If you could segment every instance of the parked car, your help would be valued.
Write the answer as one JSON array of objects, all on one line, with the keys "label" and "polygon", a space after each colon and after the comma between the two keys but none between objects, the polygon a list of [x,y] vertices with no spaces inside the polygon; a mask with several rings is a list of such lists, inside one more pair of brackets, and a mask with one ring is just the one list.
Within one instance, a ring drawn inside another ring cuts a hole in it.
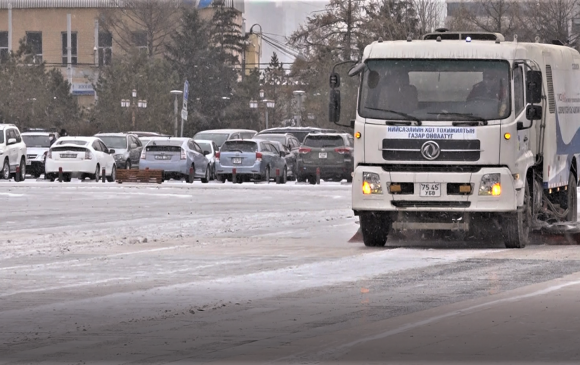
[{"label": "parked car", "polygon": [[193,139],[198,140],[210,140],[215,142],[220,149],[224,142],[228,140],[243,139],[251,139],[258,132],[254,130],[238,129],[216,129],[214,130],[207,130],[199,132],[194,135]]},{"label": "parked car", "polygon": [[[285,152],[279,150],[269,141],[249,139],[251,140],[230,140],[225,142],[216,156],[216,176],[218,181],[225,182],[225,180],[241,183],[245,181],[265,181],[270,182],[275,176],[276,169],[280,169],[281,182],[286,184],[287,178],[287,166],[284,158]],[[236,169],[236,181],[233,181],[233,170]]]},{"label": "parked car", "polygon": [[45,165],[46,172],[45,177],[53,182],[59,176],[59,169],[62,169],[64,181],[70,181],[74,173],[80,175],[80,179],[88,178],[96,180],[100,180],[102,171],[104,168],[107,180],[113,183],[116,179],[116,171],[117,167],[113,156],[115,153],[115,149],[109,149],[102,140],[97,137],[60,137],[51,147],[48,152]]},{"label": "parked car", "polygon": [[177,138],[170,137],[166,138],[156,138],[148,142],[142,152],[139,169],[164,170],[164,178],[169,179],[169,178],[180,179],[185,178],[188,183],[192,183],[196,178],[200,178],[202,183],[209,183],[210,175],[210,163],[200,146],[192,138]]},{"label": "parked car", "polygon": [[297,163],[297,181],[302,182],[308,179],[310,183],[315,183],[316,169],[320,167],[320,178],[326,180],[340,180],[345,179],[349,182],[352,182],[353,162],[353,137],[345,133],[321,134],[317,133],[307,135],[299,151]]},{"label": "parked car", "polygon": [[126,169],[130,169],[134,166],[137,167],[139,163],[141,154],[143,147],[142,143],[136,135],[123,133],[101,133],[94,135],[103,141],[107,147],[115,150],[114,158],[118,168]]},{"label": "parked car", "polygon": [[283,144],[277,141],[268,141],[276,147],[277,151],[284,151],[284,158],[286,162],[287,170],[287,175],[286,179],[289,181],[292,181],[296,179],[296,164],[297,156],[286,148]]},{"label": "parked car", "polygon": [[24,142],[27,148],[27,156],[26,161],[27,165],[26,172],[31,175],[37,178],[45,173],[45,162],[48,151],[52,144],[56,142],[60,136],[57,132],[39,130],[32,132],[23,132],[21,135]]},{"label": "parked car", "polygon": [[210,140],[194,140],[200,146],[210,163],[210,180],[215,180],[215,155],[219,148],[216,143]]},{"label": "parked car", "polygon": [[22,139],[19,129],[13,124],[0,124],[0,160],[1,164],[0,177],[7,180],[14,176],[15,181],[21,181],[25,180],[26,168],[27,161],[26,159],[27,149],[26,145]]},{"label": "parked car", "polygon": [[326,129],[314,127],[276,127],[278,128],[273,128],[262,130],[257,134],[290,134],[294,136],[303,144],[304,139],[308,134],[315,133],[339,133],[339,131],[332,129]]},{"label": "parked car", "polygon": [[158,133],[156,132],[136,131],[129,131],[125,133],[135,135],[138,137],[170,137],[170,135]]},{"label": "parked car", "polygon": [[274,133],[270,134],[262,133],[258,133],[253,139],[265,140],[278,142],[282,144],[284,148],[283,149],[286,153],[285,159],[287,163],[288,169],[288,174],[289,180],[295,180],[296,176],[296,162],[299,148],[301,144],[299,140],[293,135],[289,133],[282,133],[278,134]]}]

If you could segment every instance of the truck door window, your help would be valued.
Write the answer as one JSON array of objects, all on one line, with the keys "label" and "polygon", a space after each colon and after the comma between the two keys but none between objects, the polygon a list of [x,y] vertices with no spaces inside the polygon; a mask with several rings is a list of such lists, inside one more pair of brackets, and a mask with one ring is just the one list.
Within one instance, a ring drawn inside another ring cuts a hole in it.
[{"label": "truck door window", "polygon": [[513,80],[514,84],[514,108],[516,117],[523,111],[525,104],[524,81],[523,76],[523,72],[522,67],[519,67],[514,70],[514,76]]}]

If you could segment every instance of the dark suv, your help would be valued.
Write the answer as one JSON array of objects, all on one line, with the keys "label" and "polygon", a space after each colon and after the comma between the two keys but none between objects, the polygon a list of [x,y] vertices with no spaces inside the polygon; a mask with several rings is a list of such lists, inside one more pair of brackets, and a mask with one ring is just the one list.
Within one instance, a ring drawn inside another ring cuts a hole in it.
[{"label": "dark suv", "polygon": [[317,167],[320,169],[320,178],[326,180],[340,181],[345,178],[348,182],[352,182],[353,162],[353,137],[345,133],[315,133],[306,136],[299,151],[297,162],[297,181],[302,182],[308,179],[311,184],[315,183]]}]

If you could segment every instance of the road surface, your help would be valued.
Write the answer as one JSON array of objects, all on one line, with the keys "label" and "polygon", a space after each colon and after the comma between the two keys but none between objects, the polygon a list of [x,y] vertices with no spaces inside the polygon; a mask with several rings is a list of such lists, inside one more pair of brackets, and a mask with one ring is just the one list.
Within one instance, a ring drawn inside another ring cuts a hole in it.
[{"label": "road surface", "polygon": [[55,364],[270,364],[350,364],[373,363],[405,364],[494,363],[580,363],[580,248],[574,244],[549,244],[535,236],[535,244],[521,250],[506,250],[501,242],[460,241],[411,238],[390,242],[387,248],[371,249],[356,240],[358,224],[350,209],[350,186],[337,183],[312,185],[166,183],[159,185],[135,185],[89,182],[55,183],[28,181],[21,184],[0,181],[0,364],[30,363]]}]

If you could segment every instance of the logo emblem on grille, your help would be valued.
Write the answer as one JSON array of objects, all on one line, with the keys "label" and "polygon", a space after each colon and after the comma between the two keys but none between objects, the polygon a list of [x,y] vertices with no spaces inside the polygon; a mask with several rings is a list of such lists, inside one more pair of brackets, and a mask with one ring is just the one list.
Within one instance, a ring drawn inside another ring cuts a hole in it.
[{"label": "logo emblem on grille", "polygon": [[422,145],[421,149],[421,153],[424,158],[428,160],[434,160],[438,158],[441,152],[440,147],[435,141],[427,141]]}]

